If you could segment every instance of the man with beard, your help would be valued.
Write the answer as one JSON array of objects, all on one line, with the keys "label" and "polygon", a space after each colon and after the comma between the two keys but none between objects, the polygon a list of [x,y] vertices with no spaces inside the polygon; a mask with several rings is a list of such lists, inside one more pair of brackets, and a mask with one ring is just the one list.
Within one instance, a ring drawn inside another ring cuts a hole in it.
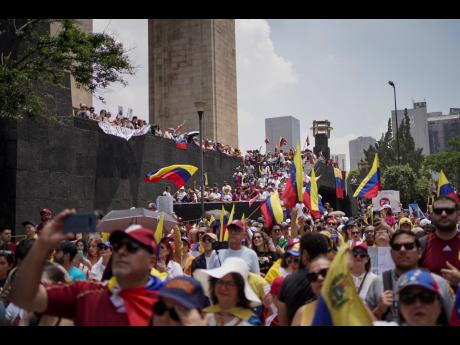
[{"label": "man with beard", "polygon": [[[391,252],[391,256],[395,264],[395,268],[384,272],[373,281],[366,296],[365,301],[377,319],[382,320],[398,322],[399,316],[397,294],[398,280],[401,275],[418,267],[418,263],[422,254],[420,243],[413,232],[409,230],[397,230],[390,239]],[[447,281],[434,273],[433,275],[438,285],[446,315],[450,315],[453,302],[453,297],[449,291],[449,285]]]},{"label": "man with beard", "polygon": [[365,241],[368,247],[370,247],[374,246],[375,238],[375,229],[373,225],[367,225],[364,229],[364,231]]},{"label": "man with beard", "polygon": [[75,257],[77,253],[77,248],[75,244],[69,241],[65,241],[60,243],[54,254],[54,261],[62,266],[66,269],[70,276],[73,281],[82,280],[86,280],[85,274],[74,266],[73,263]]},{"label": "man with beard", "polygon": [[428,235],[421,239],[421,244],[424,249],[421,262],[421,266],[428,269],[432,272],[444,276],[455,290],[460,280],[460,234],[457,229],[457,224],[460,214],[459,209],[459,205],[453,198],[446,196],[441,196],[434,201],[433,205],[432,222],[436,228],[435,232]]}]

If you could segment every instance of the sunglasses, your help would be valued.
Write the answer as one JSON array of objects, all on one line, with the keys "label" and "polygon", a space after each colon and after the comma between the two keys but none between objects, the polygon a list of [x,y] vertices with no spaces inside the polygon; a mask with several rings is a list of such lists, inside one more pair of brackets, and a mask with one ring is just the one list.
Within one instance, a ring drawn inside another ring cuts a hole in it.
[{"label": "sunglasses", "polygon": [[356,251],[356,253],[354,250],[353,255],[356,259],[357,257],[364,258],[368,256],[366,253],[360,251]]},{"label": "sunglasses", "polygon": [[453,214],[456,210],[455,208],[433,208],[433,212],[437,215],[440,215],[444,212],[449,215]]},{"label": "sunglasses", "polygon": [[104,245],[98,245],[97,248],[101,250],[105,250],[109,248],[108,246]]},{"label": "sunglasses", "polygon": [[335,223],[334,223],[330,222],[332,223],[327,223],[327,225],[331,225],[334,226],[337,224]]},{"label": "sunglasses", "polygon": [[319,278],[319,276],[322,276],[324,278],[326,277],[328,270],[328,268],[324,268],[326,269],[323,269],[318,272],[313,272],[307,273],[307,279],[308,279],[310,283],[316,282]]},{"label": "sunglasses", "polygon": [[417,299],[418,300],[423,304],[432,304],[435,300],[437,295],[433,292],[428,290],[424,290],[417,293],[407,292],[400,293],[399,299],[401,304],[411,305],[415,303]]},{"label": "sunglasses", "polygon": [[352,235],[358,235],[361,233],[359,232],[351,232]]},{"label": "sunglasses", "polygon": [[206,243],[206,242],[211,243],[215,242],[214,241],[212,238],[206,237],[201,240]]},{"label": "sunglasses", "polygon": [[113,243],[113,248],[114,252],[118,252],[121,248],[125,247],[125,248],[127,252],[132,254],[136,253],[139,249],[143,249],[146,250],[151,253],[151,250],[139,243],[132,241],[125,241],[123,242],[117,243]]},{"label": "sunglasses", "polygon": [[403,246],[406,250],[411,250],[415,248],[415,242],[410,242],[412,243],[393,243],[391,246],[392,249],[396,251],[400,251]]},{"label": "sunglasses", "polygon": [[180,319],[175,309],[173,308],[167,308],[166,304],[164,302],[160,301],[158,301],[155,305],[154,303],[153,310],[155,315],[161,316],[168,312],[170,318],[175,321],[180,323]]},{"label": "sunglasses", "polygon": [[260,236],[255,236],[252,238],[257,239],[262,239],[262,237]]}]

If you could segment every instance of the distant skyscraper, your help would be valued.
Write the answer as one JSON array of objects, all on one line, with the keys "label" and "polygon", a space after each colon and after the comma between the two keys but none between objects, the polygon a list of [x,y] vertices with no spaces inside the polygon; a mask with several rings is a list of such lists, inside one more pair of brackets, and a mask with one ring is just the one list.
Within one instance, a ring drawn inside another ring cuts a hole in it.
[{"label": "distant skyscraper", "polygon": [[162,130],[172,127],[176,127],[185,121],[182,131],[198,130],[198,116],[194,105],[194,101],[202,101],[206,102],[203,118],[203,136],[215,142],[238,147],[237,97],[236,79],[235,24],[234,19],[149,19],[148,26],[149,68],[149,123],[159,125]]},{"label": "distant skyscraper", "polygon": [[429,134],[430,154],[445,151],[449,148],[448,143],[449,139],[460,135],[460,112],[453,111],[456,109],[451,108],[450,115],[437,115],[428,117],[428,130]]},{"label": "distant skyscraper", "polygon": [[335,163],[337,163],[339,167],[342,171],[346,171],[346,155],[344,154],[331,154],[331,160]]},{"label": "distant skyscraper", "polygon": [[287,144],[282,147],[283,151],[289,150],[290,148],[294,148],[298,145],[300,145],[300,121],[292,116],[283,116],[285,117],[265,118],[265,129],[266,137],[269,141],[269,144],[266,144],[266,152],[274,152],[274,148],[278,147],[279,150],[279,142],[281,137],[287,140]]},{"label": "distant skyscraper", "polygon": [[350,141],[349,142],[350,165],[350,170],[358,169],[358,162],[365,157],[364,154],[364,150],[367,150],[368,148],[376,143],[376,139],[369,137],[359,137],[355,139]]}]

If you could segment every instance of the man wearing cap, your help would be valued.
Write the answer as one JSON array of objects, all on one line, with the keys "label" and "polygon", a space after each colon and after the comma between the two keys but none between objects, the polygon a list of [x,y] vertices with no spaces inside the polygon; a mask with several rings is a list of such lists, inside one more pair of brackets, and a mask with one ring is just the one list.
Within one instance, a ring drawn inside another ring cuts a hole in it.
[{"label": "man wearing cap", "polygon": [[42,270],[49,252],[55,248],[61,241],[72,238],[74,234],[64,233],[63,226],[64,220],[71,215],[75,214],[75,210],[66,209],[45,225],[42,234],[35,243],[19,268],[13,286],[11,297],[12,302],[29,311],[73,319],[76,325],[82,326],[91,325],[118,325],[122,326],[131,325],[149,325],[151,321],[153,304],[157,301],[157,293],[162,284],[159,279],[148,275],[155,262],[156,245],[154,239],[153,231],[137,225],[132,226],[123,231],[119,230],[112,233],[110,239],[113,248],[112,271],[114,275],[107,284],[92,282],[80,281],[59,285],[40,283]]},{"label": "man wearing cap", "polygon": [[[377,319],[389,321],[398,321],[399,317],[398,312],[397,287],[397,281],[401,275],[411,270],[418,268],[418,263],[422,253],[420,243],[412,231],[404,230],[397,230],[390,239],[391,255],[395,265],[394,269],[383,272],[383,274],[374,279],[365,298],[366,303],[372,311]],[[435,274],[433,274],[440,288],[440,292],[443,298],[444,306],[446,313],[450,315],[453,302],[453,297],[449,291],[449,286],[446,280]]]},{"label": "man wearing cap", "polygon": [[409,231],[413,229],[413,225],[412,221],[408,218],[406,217],[402,217],[399,221],[398,226],[399,224],[399,229],[404,230],[409,230]]},{"label": "man wearing cap", "polygon": [[250,272],[255,273],[259,275],[260,271],[258,259],[257,255],[254,250],[248,248],[242,245],[242,243],[245,233],[245,228],[243,222],[240,220],[235,220],[227,227],[227,231],[229,231],[229,239],[228,243],[229,247],[228,249],[223,249],[219,250],[215,258],[209,262],[209,268],[213,268],[220,267],[225,260],[230,257],[240,257],[248,264]]},{"label": "man wearing cap", "polygon": [[[25,239],[37,239],[36,228],[36,224],[35,224],[31,221],[25,221],[21,224],[24,228],[24,230],[26,237]],[[18,241],[17,245],[19,243]]]},{"label": "man wearing cap", "polygon": [[72,281],[85,280],[87,279],[84,273],[74,266],[74,260],[77,254],[77,248],[75,244],[69,241],[65,241],[60,243],[53,256],[54,261],[64,267],[71,277]]},{"label": "man wearing cap", "polygon": [[207,269],[210,261],[212,260],[212,255],[216,255],[213,249],[214,245],[217,241],[217,236],[213,233],[209,232],[204,234],[200,239],[200,244],[204,251],[204,252],[195,258],[192,263],[191,272],[192,276],[195,270],[199,268],[202,269]]},{"label": "man wearing cap", "polygon": [[38,225],[37,230],[37,234],[40,235],[40,233],[47,221],[51,220],[52,218],[52,212],[50,209],[46,208],[45,208],[40,211],[41,223]]}]

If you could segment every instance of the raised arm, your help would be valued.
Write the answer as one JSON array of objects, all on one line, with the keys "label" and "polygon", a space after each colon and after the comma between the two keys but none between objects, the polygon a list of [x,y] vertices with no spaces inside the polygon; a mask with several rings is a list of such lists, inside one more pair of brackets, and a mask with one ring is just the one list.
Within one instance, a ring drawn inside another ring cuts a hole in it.
[{"label": "raised arm", "polygon": [[63,233],[63,220],[70,215],[75,214],[75,210],[66,209],[60,213],[53,219],[46,224],[42,231],[40,236],[33,245],[25,259],[19,267],[14,281],[12,285],[12,289],[10,297],[12,302],[23,309],[40,313],[45,311],[48,304],[46,289],[40,284],[43,268],[50,253],[63,240],[74,238],[74,233]]}]

